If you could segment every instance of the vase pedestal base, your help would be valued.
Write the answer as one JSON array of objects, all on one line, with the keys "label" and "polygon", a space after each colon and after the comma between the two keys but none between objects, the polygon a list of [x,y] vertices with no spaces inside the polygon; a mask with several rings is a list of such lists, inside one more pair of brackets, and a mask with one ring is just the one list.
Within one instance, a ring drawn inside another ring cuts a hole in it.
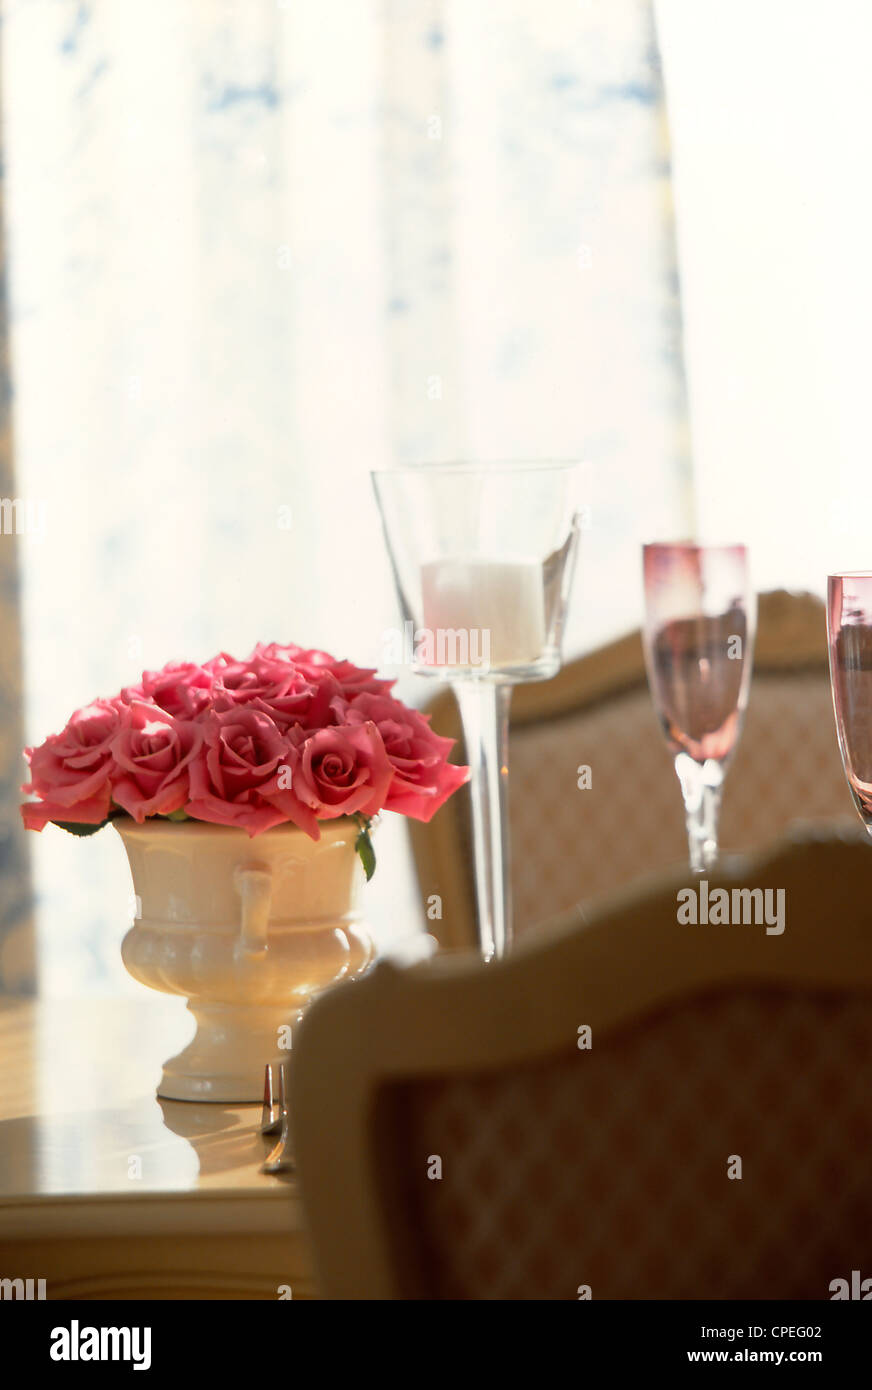
[{"label": "vase pedestal base", "polygon": [[253,1006],[189,1003],[187,1007],[196,1020],[197,1031],[190,1045],[165,1063],[157,1094],[162,1099],[234,1104],[262,1103],[264,1088],[264,1070],[267,1063],[287,1054],[280,1051],[281,1028],[293,1027],[300,1014],[257,1004]]}]

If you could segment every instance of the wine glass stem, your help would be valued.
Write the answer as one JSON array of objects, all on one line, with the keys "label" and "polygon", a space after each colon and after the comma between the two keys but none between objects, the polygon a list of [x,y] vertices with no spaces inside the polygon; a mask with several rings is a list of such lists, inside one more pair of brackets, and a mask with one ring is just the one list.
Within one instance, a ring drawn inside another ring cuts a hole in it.
[{"label": "wine glass stem", "polygon": [[675,768],[681,785],[685,806],[691,872],[703,873],[714,865],[718,856],[718,826],[722,791],[723,771],[719,763],[710,759],[701,765],[684,753],[676,755]]},{"label": "wine glass stem", "polygon": [[475,875],[479,940],[483,958],[489,960],[506,955],[511,939],[510,850],[508,816],[508,726],[511,685],[469,678],[453,683],[464,730],[467,761],[470,767]]}]

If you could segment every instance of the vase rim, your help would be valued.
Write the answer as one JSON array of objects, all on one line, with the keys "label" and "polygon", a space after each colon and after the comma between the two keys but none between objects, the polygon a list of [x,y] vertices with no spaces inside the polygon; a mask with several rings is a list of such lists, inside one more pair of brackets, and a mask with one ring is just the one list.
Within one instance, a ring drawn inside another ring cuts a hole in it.
[{"label": "vase rim", "polygon": [[[290,822],[277,825],[250,838],[246,827],[225,825],[194,819],[174,822],[166,818],[154,816],[148,817],[142,822],[137,822],[131,816],[123,815],[111,819],[110,824],[122,835],[165,835],[183,832],[187,837],[219,834],[237,837],[244,834],[246,840],[261,841],[266,837],[278,835],[300,834],[310,838],[304,830]],[[347,831],[352,818],[344,816],[318,822],[322,838],[334,828]]]}]

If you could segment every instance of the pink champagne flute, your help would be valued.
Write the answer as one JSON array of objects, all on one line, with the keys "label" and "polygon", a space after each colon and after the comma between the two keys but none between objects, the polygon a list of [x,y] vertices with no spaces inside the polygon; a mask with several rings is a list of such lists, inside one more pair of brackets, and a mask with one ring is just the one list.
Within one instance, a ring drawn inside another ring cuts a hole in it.
[{"label": "pink champagne flute", "polygon": [[848,572],[828,576],[828,601],[827,616],[830,674],[837,733],[846,777],[857,809],[868,832],[872,835],[872,572]]},{"label": "pink champagne flute", "polygon": [[648,544],[643,547],[645,601],[644,652],[652,699],[671,752],[684,799],[691,871],[702,874],[715,863],[718,853],[718,823],[725,770],[738,741],[750,686],[757,600],[750,584],[747,548],[743,545],[709,546],[683,543]]}]

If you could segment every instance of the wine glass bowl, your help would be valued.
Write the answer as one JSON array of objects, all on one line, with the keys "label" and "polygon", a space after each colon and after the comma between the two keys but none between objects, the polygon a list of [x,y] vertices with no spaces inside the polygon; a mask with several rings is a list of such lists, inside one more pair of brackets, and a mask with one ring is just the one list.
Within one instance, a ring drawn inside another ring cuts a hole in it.
[{"label": "wine glass bowl", "polygon": [[828,576],[827,627],[831,685],[838,740],[846,777],[857,810],[868,832],[872,835],[872,572],[847,572]]},{"label": "wine glass bowl", "polygon": [[749,692],[757,604],[749,580],[747,552],[745,546],[704,546],[683,542],[650,544],[643,547],[645,614],[643,639],[647,672],[652,698],[684,795],[691,869],[703,873],[715,862],[718,850],[717,830],[722,786],[726,769],[739,737]]}]

